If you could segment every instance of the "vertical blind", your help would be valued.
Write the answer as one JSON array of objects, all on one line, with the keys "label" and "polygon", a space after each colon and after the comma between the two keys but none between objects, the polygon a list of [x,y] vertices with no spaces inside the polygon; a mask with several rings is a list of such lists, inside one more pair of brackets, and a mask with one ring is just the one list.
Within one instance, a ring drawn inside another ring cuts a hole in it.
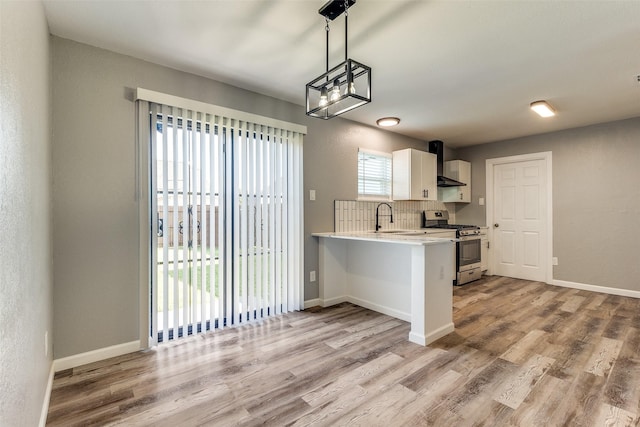
[{"label": "vertical blind", "polygon": [[303,308],[303,242],[302,147],[304,127],[258,116],[139,89],[138,98],[149,121],[148,145],[150,161],[149,214],[151,227],[150,240],[150,344],[237,324]]}]

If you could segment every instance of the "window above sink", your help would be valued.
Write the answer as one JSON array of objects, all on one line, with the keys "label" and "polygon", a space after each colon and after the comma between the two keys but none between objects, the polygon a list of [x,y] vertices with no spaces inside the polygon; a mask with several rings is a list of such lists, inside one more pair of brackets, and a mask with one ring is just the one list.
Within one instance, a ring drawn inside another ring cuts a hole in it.
[{"label": "window above sink", "polygon": [[358,153],[358,200],[365,201],[392,201],[392,154],[359,148]]}]

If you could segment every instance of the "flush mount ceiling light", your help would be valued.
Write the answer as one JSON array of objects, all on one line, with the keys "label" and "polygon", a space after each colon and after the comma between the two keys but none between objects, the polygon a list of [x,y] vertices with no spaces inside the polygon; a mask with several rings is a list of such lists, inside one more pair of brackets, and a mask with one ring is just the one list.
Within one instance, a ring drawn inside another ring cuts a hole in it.
[{"label": "flush mount ceiling light", "polygon": [[530,107],[531,109],[542,117],[551,117],[555,115],[555,109],[549,104],[543,100],[531,102]]},{"label": "flush mount ceiling light", "polygon": [[400,123],[400,119],[396,117],[387,117],[379,119],[376,122],[378,126],[385,127],[389,127],[398,125]]},{"label": "flush mount ceiling light", "polygon": [[[371,68],[348,57],[348,9],[355,4],[355,0],[331,0],[319,10],[319,14],[325,17],[326,45],[326,72],[313,80],[306,85],[306,114],[310,116],[325,119],[329,119],[371,102]],[[329,22],[344,13],[345,17],[345,61],[329,70]]]}]

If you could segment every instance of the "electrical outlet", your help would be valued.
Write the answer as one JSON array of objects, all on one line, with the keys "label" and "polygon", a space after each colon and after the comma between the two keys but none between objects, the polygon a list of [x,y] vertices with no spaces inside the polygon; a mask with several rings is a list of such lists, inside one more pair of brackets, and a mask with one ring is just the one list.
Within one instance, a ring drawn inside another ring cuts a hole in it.
[{"label": "electrical outlet", "polygon": [[316,280],[316,271],[310,271],[310,282],[315,282]]},{"label": "electrical outlet", "polygon": [[553,266],[557,266],[558,264],[558,258],[556,257],[552,257],[552,264]]},{"label": "electrical outlet", "polygon": [[48,331],[45,331],[44,338],[45,353],[45,357],[48,356]]},{"label": "electrical outlet", "polygon": [[479,205],[482,206],[485,204],[485,199],[482,197],[480,197],[479,200]]},{"label": "electrical outlet", "polygon": [[310,201],[315,201],[316,199],[316,191],[314,190],[310,190],[310,195],[309,197]]}]

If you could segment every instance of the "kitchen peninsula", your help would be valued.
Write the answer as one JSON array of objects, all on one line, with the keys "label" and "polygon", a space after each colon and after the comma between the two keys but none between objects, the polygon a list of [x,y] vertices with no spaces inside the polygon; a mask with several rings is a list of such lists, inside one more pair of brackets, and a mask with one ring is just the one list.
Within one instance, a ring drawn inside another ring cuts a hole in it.
[{"label": "kitchen peninsula", "polygon": [[452,239],[429,238],[419,231],[394,231],[393,232],[323,233],[313,233],[319,240],[319,285],[321,305],[327,306],[348,302],[412,323],[408,341],[424,346],[453,331],[452,306],[453,267],[455,263]]}]

